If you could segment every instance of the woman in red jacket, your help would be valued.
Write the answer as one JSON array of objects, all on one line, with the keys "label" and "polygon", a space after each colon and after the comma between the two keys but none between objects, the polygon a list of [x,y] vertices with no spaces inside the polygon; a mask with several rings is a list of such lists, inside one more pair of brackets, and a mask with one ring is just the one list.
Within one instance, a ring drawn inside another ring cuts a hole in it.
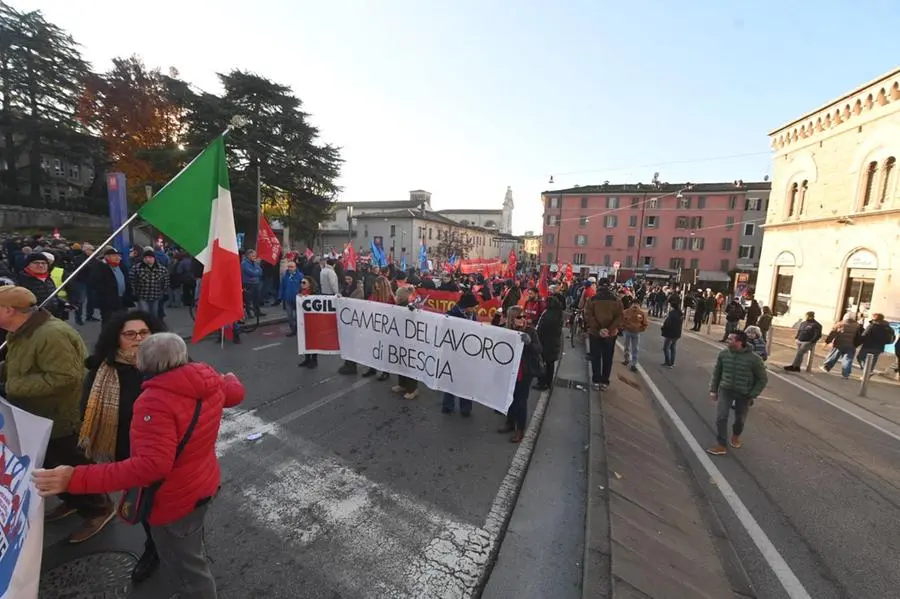
[{"label": "woman in red jacket", "polygon": [[[165,579],[180,587],[171,589],[187,597],[216,598],[215,582],[208,567],[203,544],[203,523],[208,508],[220,485],[220,469],[215,449],[223,409],[240,403],[244,396],[244,387],[232,373],[222,375],[207,364],[189,362],[185,343],[180,336],[170,333],[160,333],[149,336],[139,347],[137,361],[138,370],[151,377],[142,384],[142,392],[134,404],[130,429],[131,453],[128,459],[111,463],[74,467],[60,466],[50,470],[38,470],[32,476],[40,495],[100,493],[149,486],[156,481],[163,481],[155,495],[147,521],[158,552]],[[176,457],[176,449],[186,436],[183,451]],[[187,435],[196,413],[196,423]]]}]

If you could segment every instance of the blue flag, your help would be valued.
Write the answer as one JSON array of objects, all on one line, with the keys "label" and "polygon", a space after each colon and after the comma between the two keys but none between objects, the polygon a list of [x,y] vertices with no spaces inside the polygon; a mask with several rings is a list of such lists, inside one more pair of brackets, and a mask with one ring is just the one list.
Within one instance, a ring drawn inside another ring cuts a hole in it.
[{"label": "blue flag", "polygon": [[419,257],[419,268],[423,271],[427,271],[428,269],[427,251],[424,243],[420,244]]}]

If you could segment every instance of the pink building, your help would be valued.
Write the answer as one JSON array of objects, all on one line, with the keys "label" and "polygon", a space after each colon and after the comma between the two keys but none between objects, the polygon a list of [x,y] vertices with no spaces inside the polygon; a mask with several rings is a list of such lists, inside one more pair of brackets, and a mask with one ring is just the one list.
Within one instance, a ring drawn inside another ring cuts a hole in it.
[{"label": "pink building", "polygon": [[544,216],[541,260],[550,264],[571,262],[576,270],[587,267],[593,273],[610,269],[619,261],[619,278],[649,270],[677,272],[680,268],[700,269],[700,279],[711,282],[729,280],[728,272],[734,270],[756,270],[762,241],[761,225],[765,223],[771,183],[738,181],[729,183],[668,184],[609,184],[585,186],[543,192]]}]

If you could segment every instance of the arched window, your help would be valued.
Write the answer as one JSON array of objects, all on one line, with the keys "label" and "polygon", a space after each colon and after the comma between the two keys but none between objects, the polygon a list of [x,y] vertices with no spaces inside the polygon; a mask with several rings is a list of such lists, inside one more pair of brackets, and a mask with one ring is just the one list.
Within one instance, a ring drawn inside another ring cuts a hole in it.
[{"label": "arched window", "polygon": [[484,222],[484,227],[489,228],[493,228],[497,227],[496,222],[492,220],[488,220]]},{"label": "arched window", "polygon": [[467,226],[469,225],[469,221],[465,219],[462,219],[460,222],[461,225],[463,226]]},{"label": "arched window", "polygon": [[798,215],[804,214],[806,206],[807,193],[808,189],[808,180],[803,180],[800,186],[799,197],[799,202]]},{"label": "arched window", "polygon": [[896,170],[896,158],[892,156],[886,159],[884,163],[882,177],[882,186],[879,201],[880,205],[886,203],[889,194],[893,187],[893,181]]},{"label": "arched window", "polygon": [[869,206],[873,198],[873,193],[875,189],[875,182],[878,166],[876,161],[873,161],[868,164],[866,175],[865,186],[863,192],[862,205],[864,209]]},{"label": "arched window", "polygon": [[793,183],[790,188],[788,200],[788,209],[787,214],[789,218],[794,216],[798,191],[798,183]]}]

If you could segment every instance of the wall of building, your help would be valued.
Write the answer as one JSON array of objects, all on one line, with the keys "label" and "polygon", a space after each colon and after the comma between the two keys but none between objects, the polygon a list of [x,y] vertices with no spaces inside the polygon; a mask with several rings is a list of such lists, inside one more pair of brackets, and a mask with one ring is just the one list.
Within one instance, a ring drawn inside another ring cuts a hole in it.
[{"label": "wall of building", "polygon": [[445,210],[437,212],[445,217],[455,221],[461,224],[487,228],[494,228],[500,230],[502,223],[503,215],[501,210],[463,212],[455,210]]},{"label": "wall of building", "polygon": [[63,226],[84,227],[89,228],[110,226],[109,218],[92,215],[66,211],[25,207],[19,206],[0,205],[0,230],[8,231],[14,229],[36,228],[49,230]]}]

